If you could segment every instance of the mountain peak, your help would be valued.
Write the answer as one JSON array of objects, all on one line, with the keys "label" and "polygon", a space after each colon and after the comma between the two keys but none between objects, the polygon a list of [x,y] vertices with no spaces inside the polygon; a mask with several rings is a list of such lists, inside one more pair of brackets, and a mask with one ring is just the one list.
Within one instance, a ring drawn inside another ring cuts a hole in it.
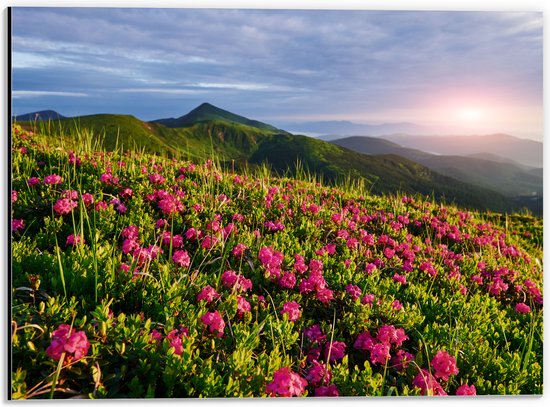
[{"label": "mountain peak", "polygon": [[213,121],[220,121],[241,124],[272,132],[284,132],[271,125],[254,120],[249,119],[243,116],[238,115],[213,105],[207,102],[204,102],[186,114],[178,118],[162,119],[153,121],[172,128],[187,127],[200,122]]},{"label": "mountain peak", "polygon": [[18,115],[13,116],[12,120],[23,121],[42,121],[62,119],[66,117],[53,110],[43,110],[39,111]]}]

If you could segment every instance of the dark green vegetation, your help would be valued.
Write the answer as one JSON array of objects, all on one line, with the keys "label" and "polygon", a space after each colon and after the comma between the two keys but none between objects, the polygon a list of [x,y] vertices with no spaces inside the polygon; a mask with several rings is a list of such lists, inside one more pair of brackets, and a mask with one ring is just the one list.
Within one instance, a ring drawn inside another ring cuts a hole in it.
[{"label": "dark green vegetation", "polygon": [[375,194],[398,193],[417,193],[434,198],[440,202],[455,203],[468,208],[498,211],[516,211],[524,207],[515,200],[479,185],[473,185],[439,173],[406,158],[391,154],[375,156],[360,154],[324,141],[287,133],[272,126],[236,115],[205,103],[178,119],[169,119],[152,122],[144,122],[132,116],[120,115],[94,115],[36,123],[23,123],[27,129],[38,125],[41,132],[51,137],[53,143],[60,139],[67,148],[79,142],[76,135],[86,133],[93,134],[97,144],[111,151],[116,148],[133,149],[174,157],[207,159],[214,157],[223,164],[235,169],[255,168],[266,163],[276,174],[295,175],[298,170],[308,172],[329,183],[349,182],[361,184]]}]

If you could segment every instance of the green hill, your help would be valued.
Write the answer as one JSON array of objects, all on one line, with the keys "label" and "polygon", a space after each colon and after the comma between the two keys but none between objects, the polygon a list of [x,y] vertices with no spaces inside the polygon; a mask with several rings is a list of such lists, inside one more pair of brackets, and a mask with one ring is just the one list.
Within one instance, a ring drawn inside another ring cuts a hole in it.
[{"label": "green hill", "polygon": [[[274,172],[296,174],[296,170],[304,170],[315,175],[327,182],[335,183],[360,180],[372,192],[378,194],[396,193],[419,194],[433,197],[439,201],[452,202],[468,208],[498,211],[513,211],[519,208],[518,203],[488,189],[468,184],[438,173],[411,160],[394,155],[370,156],[352,151],[325,141],[283,132],[276,132],[272,126],[267,129],[234,121],[240,117],[207,104],[203,104],[185,116],[186,126],[178,128],[168,127],[158,121],[144,122],[132,116],[104,114],[78,117],[44,123],[42,132],[54,137],[64,137],[64,143],[78,143],[82,134],[87,132],[90,138],[107,150],[112,150],[116,148],[141,150],[171,157],[184,157],[188,159],[214,158],[237,169],[242,169],[267,164]],[[205,120],[215,116],[216,120]],[[192,124],[191,118],[198,120]]]},{"label": "green hill", "polygon": [[[499,161],[492,159],[480,158],[484,156],[439,155],[431,154],[415,149],[403,147],[398,144],[385,139],[372,137],[355,136],[332,141],[334,144],[345,147],[364,154],[395,154],[410,159],[439,173],[456,179],[466,183],[493,190],[501,194],[514,198],[521,196],[531,196],[542,197],[543,189],[542,169],[533,169],[503,158]],[[542,214],[542,201],[539,199],[540,206],[528,205],[538,214]]]},{"label": "green hill", "polygon": [[178,118],[172,118],[155,120],[154,122],[159,123],[171,128],[175,128],[191,126],[198,122],[217,121],[221,121],[247,125],[248,126],[271,132],[286,133],[286,132],[268,124],[258,121],[249,119],[219,108],[208,103],[204,103],[199,106],[188,113]]}]

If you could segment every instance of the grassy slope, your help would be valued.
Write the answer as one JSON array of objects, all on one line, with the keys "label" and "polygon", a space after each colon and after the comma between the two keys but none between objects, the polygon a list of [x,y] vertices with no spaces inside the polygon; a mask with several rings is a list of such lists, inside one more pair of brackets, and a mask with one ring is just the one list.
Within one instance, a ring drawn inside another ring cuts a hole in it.
[{"label": "grassy slope", "polygon": [[439,201],[453,202],[471,208],[482,208],[497,211],[517,210],[517,203],[499,194],[481,187],[470,185],[442,175],[412,161],[394,155],[378,156],[368,156],[351,151],[327,142],[307,137],[262,130],[251,126],[219,120],[200,122],[181,128],[169,128],[159,123],[141,121],[133,116],[115,115],[93,115],[41,124],[50,134],[78,134],[81,129],[89,129],[94,135],[99,135],[105,148],[111,151],[117,144],[126,148],[136,147],[145,151],[171,156],[190,158],[203,158],[214,157],[238,168],[267,164],[280,175],[288,171],[294,175],[298,161],[305,170],[316,174],[327,181],[360,180],[374,193],[418,193],[434,197]]},{"label": "grassy slope", "polygon": [[[19,192],[13,207],[12,217],[26,221],[23,231],[13,233],[13,320],[18,328],[13,334],[13,397],[46,397],[58,363],[46,355],[53,331],[61,324],[74,324],[74,329],[85,333],[92,346],[84,359],[61,369],[54,397],[262,397],[276,370],[286,365],[305,378],[311,365],[304,357],[314,346],[304,338],[304,329],[318,323],[326,338],[346,344],[346,358],[331,362],[332,380],[343,396],[419,395],[412,383],[420,368],[430,369],[430,359],[441,349],[455,356],[459,370],[448,382],[438,381],[453,395],[461,383],[475,384],[478,394],[542,394],[542,304],[534,304],[527,288],[526,278],[542,290],[542,220],[528,216],[467,213],[453,206],[442,207],[427,201],[368,195],[360,199],[356,192],[293,179],[265,178],[250,173],[243,182],[236,182],[234,174],[201,162],[181,178],[180,168],[189,164],[147,155],[107,155],[76,146],[76,155],[83,158],[80,168],[70,164],[67,150],[53,148],[49,138],[18,137],[14,142],[12,189]],[[172,262],[173,248],[166,246],[156,259],[139,267],[141,276],[120,270],[121,263],[134,267],[131,254],[121,253],[122,230],[132,224],[138,228],[141,247],[158,244],[164,231],[183,235],[192,227],[210,236],[209,226],[217,214],[223,226],[233,221],[238,229],[222,243],[208,250],[191,238],[183,244],[191,258],[191,267],[183,269]],[[414,355],[415,362],[403,371],[369,362],[369,352],[354,348],[355,339],[364,331],[374,335],[386,323],[404,329],[408,337],[401,348]],[[334,291],[334,299],[325,305],[312,294],[299,293],[299,283],[311,274],[293,272],[294,254],[322,261],[325,283]],[[93,193],[97,202],[118,198],[128,207],[125,213],[116,212],[112,203],[102,212],[80,204],[71,215],[55,216],[51,207],[67,187]],[[284,273],[295,273],[298,280],[294,289],[284,289],[269,277],[257,254],[265,246],[284,252]],[[237,294],[222,283],[219,275],[229,268],[252,280],[251,292],[237,292],[252,304],[251,311],[241,318],[236,315]],[[158,190],[181,191],[182,211],[169,218],[146,196]],[[222,338],[208,332],[200,317],[213,310],[221,312],[227,324]],[[181,327],[188,328],[181,355],[175,355],[168,334]],[[32,176],[43,179],[54,171],[62,176],[63,184],[28,187],[27,180]],[[351,298],[346,287],[352,283],[377,299],[372,306]],[[280,313],[284,303],[298,301],[303,312],[294,323]],[[208,305],[195,298],[207,284],[219,291],[221,298]],[[487,292],[495,273],[511,285],[506,292],[493,296]],[[340,230],[360,239],[362,230],[372,234],[373,242],[349,247]],[[237,242],[250,246],[246,262],[230,254]],[[119,185],[104,184],[99,177],[110,167],[121,180]],[[72,248],[65,243],[68,234],[83,233],[86,244]],[[410,250],[415,250],[414,269],[403,273],[401,263]],[[263,222],[278,219],[286,226],[283,231],[268,231]],[[396,254],[389,260],[382,236],[395,240]],[[525,315],[513,311],[516,302],[526,302],[533,308]],[[365,264],[379,259],[386,265],[366,274]],[[148,175],[160,172],[167,181],[161,185],[152,183]],[[421,270],[423,262],[432,262],[437,273],[433,276]],[[166,229],[154,228],[159,218],[170,219]],[[405,286],[392,279],[396,272],[407,276]],[[335,255],[318,252],[329,244],[335,244]],[[151,342],[153,328],[162,334],[159,343]],[[122,197],[125,187],[133,188],[133,197]],[[404,310],[393,309],[393,300],[399,300]],[[484,279],[480,286],[472,280],[473,275]],[[344,222],[336,223],[333,215],[343,216]],[[484,263],[487,273],[480,273],[479,264]],[[331,152],[314,149],[321,157]],[[240,221],[234,220],[235,213],[243,214]],[[315,385],[309,385],[308,392],[313,395]],[[274,203],[266,206],[270,194]]]}]

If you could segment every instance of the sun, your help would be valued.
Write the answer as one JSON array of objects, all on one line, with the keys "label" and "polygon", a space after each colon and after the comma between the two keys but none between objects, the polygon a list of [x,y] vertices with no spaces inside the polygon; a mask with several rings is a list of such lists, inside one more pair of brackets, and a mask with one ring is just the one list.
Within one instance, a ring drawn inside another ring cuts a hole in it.
[{"label": "sun", "polygon": [[484,112],[482,108],[470,106],[472,107],[465,107],[458,110],[457,115],[460,120],[464,122],[470,122],[468,123],[478,122],[482,120],[484,116]]}]

